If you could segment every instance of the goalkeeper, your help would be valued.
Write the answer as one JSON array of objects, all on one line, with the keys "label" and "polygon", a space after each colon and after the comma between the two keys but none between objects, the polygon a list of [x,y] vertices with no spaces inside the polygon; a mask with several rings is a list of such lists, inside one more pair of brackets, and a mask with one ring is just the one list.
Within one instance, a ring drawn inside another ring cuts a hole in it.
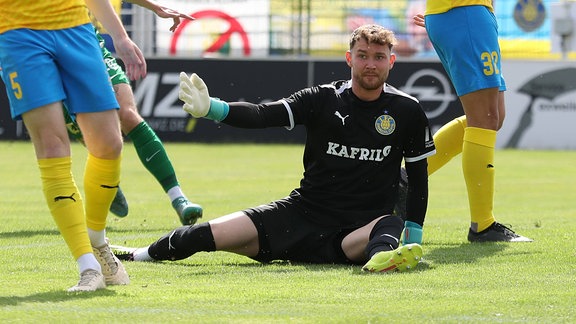
[{"label": "goalkeeper", "polygon": [[[150,173],[154,176],[168,196],[183,225],[190,225],[196,223],[197,219],[201,217],[203,211],[200,205],[191,202],[182,191],[173,166],[161,141],[154,131],[140,115],[136,106],[134,96],[128,78],[113,56],[104,45],[104,40],[96,29],[97,37],[100,43],[103,58],[118,101],[120,105],[119,116],[122,132],[132,141],[142,163]],[[193,18],[174,10],[159,5],[152,1],[146,0],[130,0],[129,2],[140,5],[154,12],[160,17],[173,19],[174,23],[170,30],[174,31],[180,22],[180,18],[189,19]],[[122,191],[119,189],[109,211],[122,218],[128,214],[128,205]],[[69,133],[82,143],[82,135],[74,118],[65,111],[66,122]]]},{"label": "goalkeeper", "polygon": [[183,108],[196,118],[205,118],[244,128],[284,127],[291,130],[295,125],[303,125],[308,132],[304,154],[304,175],[299,188],[295,189],[286,197],[267,204],[237,212],[200,224],[177,228],[147,247],[138,249],[116,247],[116,255],[121,259],[138,261],[177,260],[186,258],[197,252],[222,250],[240,254],[261,262],[280,260],[315,263],[364,264],[362,270],[371,272],[412,270],[421,258],[422,250],[419,244],[399,245],[404,222],[392,213],[397,198],[401,163],[404,158],[413,189],[408,193],[409,212],[425,217],[428,198],[427,157],[436,153],[426,116],[420,104],[413,98],[385,83],[395,60],[392,48],[396,41],[393,33],[377,25],[363,25],[352,33],[345,61],[351,69],[351,80],[344,80],[301,90],[284,99],[260,105],[242,102],[229,103],[210,97],[205,83],[194,73],[190,78],[181,72],[180,98],[185,103]]}]

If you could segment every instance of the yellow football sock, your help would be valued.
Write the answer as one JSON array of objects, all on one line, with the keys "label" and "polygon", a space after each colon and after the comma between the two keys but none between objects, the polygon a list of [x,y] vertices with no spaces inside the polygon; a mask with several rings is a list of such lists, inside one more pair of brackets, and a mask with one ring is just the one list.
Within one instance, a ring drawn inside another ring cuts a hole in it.
[{"label": "yellow football sock", "polygon": [[462,116],[451,121],[440,128],[434,135],[434,141],[436,149],[436,154],[428,158],[428,174],[431,175],[447,163],[454,157],[462,152],[464,133],[467,126],[466,116]]},{"label": "yellow football sock", "polygon": [[92,248],[87,233],[83,202],[81,195],[74,181],[71,171],[71,157],[56,158],[38,159],[38,163],[43,191],[49,209],[61,234],[75,259],[86,253],[92,253]]},{"label": "yellow football sock", "polygon": [[476,232],[480,232],[488,227],[495,221],[493,213],[494,179],[495,174],[494,157],[497,131],[472,127],[467,127],[465,130],[462,154],[462,167],[467,188],[471,217],[471,229]]},{"label": "yellow football sock", "polygon": [[111,160],[97,158],[89,153],[86,163],[84,179],[85,202],[86,220],[88,228],[97,231],[101,231],[105,229],[106,225],[106,220],[110,206],[116,194],[120,179],[120,175],[121,157]]}]

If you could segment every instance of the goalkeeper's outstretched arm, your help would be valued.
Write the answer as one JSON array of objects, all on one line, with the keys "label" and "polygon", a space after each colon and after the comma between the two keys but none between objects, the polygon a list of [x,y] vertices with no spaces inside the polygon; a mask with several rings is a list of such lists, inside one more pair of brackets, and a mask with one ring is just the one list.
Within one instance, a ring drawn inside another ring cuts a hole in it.
[{"label": "goalkeeper's outstretched arm", "polygon": [[260,104],[256,104],[244,102],[237,102],[229,103],[229,112],[226,118],[222,122],[228,125],[241,128],[256,128],[279,127],[291,127],[289,117],[286,108],[282,102],[277,101],[272,103]]},{"label": "goalkeeper's outstretched arm", "polygon": [[234,127],[245,128],[288,127],[292,126],[286,106],[280,101],[262,104],[257,104],[245,102],[236,102],[228,103],[217,98],[210,97],[208,89],[205,83],[198,75],[194,73],[189,77],[183,72],[180,73],[180,81],[179,98],[184,102],[183,109],[196,118],[205,118],[224,123]]}]

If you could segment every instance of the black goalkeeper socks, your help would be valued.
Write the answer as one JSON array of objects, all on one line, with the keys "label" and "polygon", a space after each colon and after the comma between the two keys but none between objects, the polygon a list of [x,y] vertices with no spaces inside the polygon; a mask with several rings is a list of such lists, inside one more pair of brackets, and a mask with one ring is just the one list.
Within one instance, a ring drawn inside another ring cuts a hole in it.
[{"label": "black goalkeeper socks", "polygon": [[399,217],[391,215],[392,216],[386,216],[380,219],[374,226],[370,234],[369,241],[366,247],[366,253],[370,259],[375,254],[382,251],[388,251],[396,249],[399,245],[399,239],[404,226],[403,221]]},{"label": "black goalkeeper socks", "polygon": [[148,251],[149,255],[155,260],[169,260],[173,261],[187,258],[196,253],[202,251],[208,252],[215,251],[216,247],[209,223],[203,223],[191,226],[183,226],[176,229],[155,242],[149,246]]}]

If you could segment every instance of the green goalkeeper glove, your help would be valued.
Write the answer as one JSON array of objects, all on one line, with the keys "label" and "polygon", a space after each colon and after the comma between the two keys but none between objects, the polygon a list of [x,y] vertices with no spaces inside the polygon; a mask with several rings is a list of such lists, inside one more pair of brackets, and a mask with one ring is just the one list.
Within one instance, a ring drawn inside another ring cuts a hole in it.
[{"label": "green goalkeeper glove", "polygon": [[186,73],[182,72],[180,74],[179,99],[184,102],[183,109],[194,117],[197,118],[205,118],[217,121],[222,121],[228,115],[229,107],[227,103],[216,98],[209,97],[209,93],[206,85],[202,79],[194,72],[189,78]]}]

